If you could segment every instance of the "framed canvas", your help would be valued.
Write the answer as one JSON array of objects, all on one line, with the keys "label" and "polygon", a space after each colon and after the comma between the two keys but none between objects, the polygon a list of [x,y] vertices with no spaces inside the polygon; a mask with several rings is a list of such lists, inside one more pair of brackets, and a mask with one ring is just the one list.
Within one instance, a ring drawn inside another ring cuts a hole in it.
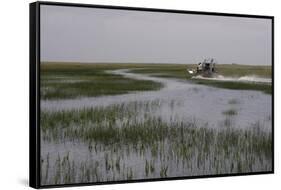
[{"label": "framed canvas", "polygon": [[47,2],[35,2],[30,4],[30,187],[38,188],[167,180],[259,174],[274,173],[274,20],[273,16],[252,15],[127,7]]}]

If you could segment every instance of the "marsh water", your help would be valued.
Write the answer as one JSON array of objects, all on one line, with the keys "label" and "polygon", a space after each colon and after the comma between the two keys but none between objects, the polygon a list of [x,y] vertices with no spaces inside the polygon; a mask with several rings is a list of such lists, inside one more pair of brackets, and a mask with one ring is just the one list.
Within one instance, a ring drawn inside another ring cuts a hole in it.
[{"label": "marsh water", "polygon": [[150,80],[164,84],[164,88],[157,91],[150,91],[138,92],[121,95],[94,97],[90,97],[65,100],[45,100],[41,101],[41,109],[45,111],[53,111],[77,109],[83,109],[89,107],[110,106],[108,105],[125,103],[137,101],[154,101],[158,102],[160,108],[149,113],[159,116],[165,120],[172,121],[175,119],[183,121],[189,121],[193,118],[197,118],[201,122],[208,122],[208,127],[220,127],[220,122],[224,121],[225,117],[224,112],[228,110],[236,110],[235,121],[236,127],[245,128],[258,121],[264,123],[267,128],[271,129],[271,123],[270,119],[272,106],[271,105],[271,96],[258,91],[240,90],[233,90],[217,88],[194,84],[181,80],[153,77],[140,74],[131,73],[126,69],[118,70],[108,72],[121,75],[125,77],[142,80]]},{"label": "marsh water", "polygon": [[[139,105],[135,110],[137,115],[137,122],[140,122],[149,116],[162,119],[165,123],[171,124],[178,122],[187,123],[191,121],[196,121],[197,125],[217,130],[223,129],[226,124],[239,130],[246,130],[258,125],[262,131],[271,133],[272,119],[272,96],[262,92],[247,90],[233,90],[211,87],[204,85],[194,84],[184,80],[156,77],[152,77],[147,75],[131,73],[129,69],[121,69],[108,72],[130,78],[142,80],[149,80],[161,83],[165,86],[159,90],[155,91],[132,92],[127,94],[120,95],[93,97],[83,97],[74,99],[56,100],[41,100],[41,111],[46,112],[55,112],[62,111],[81,110],[89,108],[108,107],[114,105],[128,105],[132,103]],[[57,160],[67,159],[68,163],[66,169],[74,172],[72,180],[66,181],[61,178],[56,183],[77,182],[90,182],[167,177],[184,176],[225,173],[231,173],[232,169],[239,166],[232,166],[231,156],[224,160],[219,166],[214,163],[216,159],[216,152],[211,151],[208,155],[211,159],[205,158],[203,164],[198,163],[198,158],[202,154],[194,149],[193,154],[187,162],[181,160],[173,150],[177,144],[171,144],[166,140],[160,142],[156,145],[157,149],[157,153],[153,150],[155,147],[138,148],[132,147],[140,145],[124,145],[121,149],[119,145],[113,145],[105,147],[97,142],[92,149],[89,144],[79,141],[46,141],[41,138],[41,156],[44,161],[42,165],[42,175],[43,183],[48,184],[53,182],[50,176],[57,175]],[[250,167],[241,172],[256,171],[265,171],[271,169],[271,160],[260,159],[252,163],[254,164]],[[119,127],[128,122],[128,118],[122,118],[117,122]],[[95,174],[88,174],[86,168],[90,168]],[[73,170],[79,166],[79,172]],[[242,161],[247,159],[245,157],[241,157]],[[48,161],[48,166],[45,165],[47,159]]]}]

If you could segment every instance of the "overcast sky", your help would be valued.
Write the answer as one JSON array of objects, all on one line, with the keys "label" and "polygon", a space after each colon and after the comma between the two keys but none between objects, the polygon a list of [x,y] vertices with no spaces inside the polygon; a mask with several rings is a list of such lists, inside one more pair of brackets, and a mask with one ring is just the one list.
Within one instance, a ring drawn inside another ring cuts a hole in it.
[{"label": "overcast sky", "polygon": [[88,62],[120,62],[151,63],[196,63],[201,61],[205,58],[212,57],[216,58],[219,63],[255,64],[256,65],[271,65],[271,19],[266,19],[246,18],[217,16],[151,12],[119,10],[57,6],[41,5],[41,61]]}]

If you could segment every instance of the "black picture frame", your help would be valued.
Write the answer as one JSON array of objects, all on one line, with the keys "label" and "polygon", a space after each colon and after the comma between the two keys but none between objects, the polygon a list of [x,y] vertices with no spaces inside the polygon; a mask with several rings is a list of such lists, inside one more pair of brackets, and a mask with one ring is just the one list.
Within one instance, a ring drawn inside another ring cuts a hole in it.
[{"label": "black picture frame", "polygon": [[[200,178],[222,177],[233,176],[255,175],[260,174],[274,174],[274,16],[239,14],[227,13],[209,12],[193,11],[181,10],[159,9],[152,8],[130,7],[99,5],[72,3],[49,2],[39,1],[38,2],[30,3],[29,14],[29,26],[30,50],[29,48],[30,56],[30,68],[29,83],[30,87],[29,96],[29,124],[30,122],[29,131],[29,186],[35,188],[42,188],[65,187],[89,185],[111,184],[115,184],[139,182],[159,181],[176,180]],[[272,50],[272,116],[272,171],[256,172],[233,174],[209,175],[193,176],[171,177],[152,179],[129,180],[87,183],[68,184],[60,185],[41,185],[40,182],[40,109],[40,5],[47,5],[71,7],[101,8],[115,10],[126,10],[150,12],[177,13],[185,14],[208,15],[212,15],[232,17],[257,18],[262,19],[267,19],[271,20],[272,32],[271,46]]]}]

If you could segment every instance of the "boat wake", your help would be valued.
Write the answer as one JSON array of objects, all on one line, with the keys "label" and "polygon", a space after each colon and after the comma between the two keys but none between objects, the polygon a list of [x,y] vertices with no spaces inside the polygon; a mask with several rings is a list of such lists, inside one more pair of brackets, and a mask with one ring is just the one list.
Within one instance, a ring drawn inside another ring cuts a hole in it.
[{"label": "boat wake", "polygon": [[198,76],[193,76],[192,79],[198,79],[209,80],[222,81],[239,82],[257,83],[272,83],[272,79],[270,78],[264,78],[253,75],[238,77],[225,77],[222,75],[217,75],[213,77],[205,77],[201,75],[196,75]]}]

